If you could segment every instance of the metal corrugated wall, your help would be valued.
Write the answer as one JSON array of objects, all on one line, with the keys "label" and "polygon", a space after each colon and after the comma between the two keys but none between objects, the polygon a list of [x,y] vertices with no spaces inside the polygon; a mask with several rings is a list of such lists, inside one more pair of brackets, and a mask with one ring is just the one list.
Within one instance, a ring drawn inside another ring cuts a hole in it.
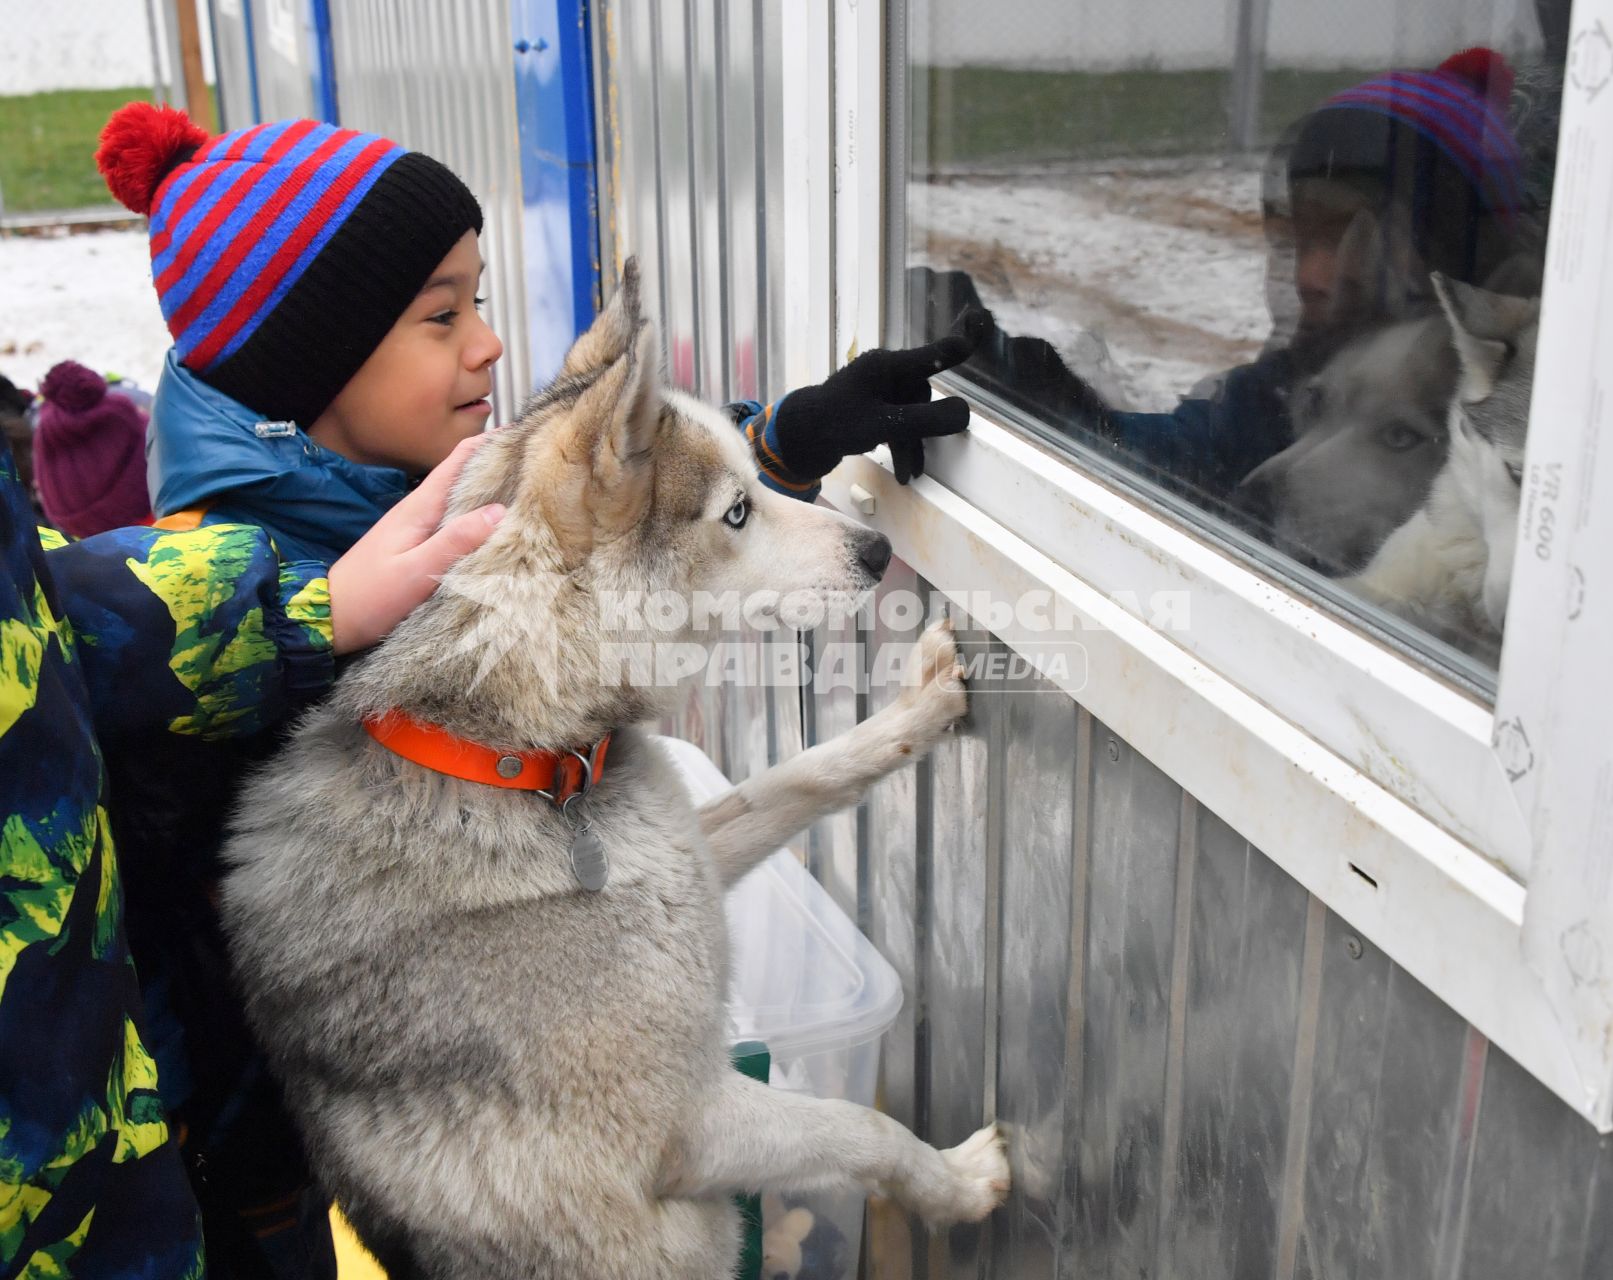
[{"label": "metal corrugated wall", "polygon": [[241,0],[209,0],[217,81],[216,89],[221,131],[230,131],[257,123],[260,118],[255,66],[255,38],[250,5]]},{"label": "metal corrugated wall", "polygon": [[[1009,1126],[1016,1184],[1008,1205],[987,1224],[931,1237],[888,1206],[871,1211],[865,1271],[875,1277],[1246,1278],[1388,1280],[1590,1280],[1613,1273],[1613,1146],[1293,880],[1055,687],[1028,680],[1006,693],[975,697],[968,722],[917,769],[880,785],[856,811],[823,824],[804,844],[811,867],[902,975],[905,1007],[883,1050],[880,1096],[884,1108],[939,1145],[956,1142],[989,1117]],[[777,153],[801,132],[778,114],[779,26],[771,4],[678,0],[602,6],[600,91],[614,200],[605,231],[644,260],[650,307],[664,318],[675,378],[717,399],[752,393],[742,353],[755,352],[759,394],[782,392],[767,376],[783,367],[785,311],[766,285],[778,279]],[[672,729],[702,744],[734,778],[843,730],[888,695],[839,687],[822,695],[693,689]],[[898,561],[881,590],[930,590]],[[999,645],[963,620],[967,645]],[[855,636],[808,636],[812,653]],[[899,639],[880,626],[864,642]]]},{"label": "metal corrugated wall", "polygon": [[531,386],[522,240],[522,202],[511,21],[507,0],[462,0],[450,6],[429,0],[343,0],[331,6],[332,38],[341,125],[378,132],[442,161],[462,178],[480,201],[485,219],[480,248],[488,268],[483,280],[489,322],[505,342],[506,354],[495,370],[495,421],[509,421]]}]

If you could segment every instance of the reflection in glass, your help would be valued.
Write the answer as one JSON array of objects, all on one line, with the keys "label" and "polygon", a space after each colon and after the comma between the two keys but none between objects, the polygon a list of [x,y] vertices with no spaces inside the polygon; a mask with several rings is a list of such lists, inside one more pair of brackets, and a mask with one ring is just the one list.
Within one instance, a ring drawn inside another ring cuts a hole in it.
[{"label": "reflection in glass", "polygon": [[999,399],[1262,542],[1293,563],[1494,667],[1504,620],[1521,475],[1560,96],[1567,0],[1368,0],[1342,25],[1338,8],[1308,0],[1230,0],[1224,6],[1179,0],[1084,0],[1074,5],[1027,0],[986,11],[958,0],[919,0],[910,12],[911,176],[908,193],[909,313],[914,338],[945,332],[968,307],[986,306],[996,322],[964,372]]}]

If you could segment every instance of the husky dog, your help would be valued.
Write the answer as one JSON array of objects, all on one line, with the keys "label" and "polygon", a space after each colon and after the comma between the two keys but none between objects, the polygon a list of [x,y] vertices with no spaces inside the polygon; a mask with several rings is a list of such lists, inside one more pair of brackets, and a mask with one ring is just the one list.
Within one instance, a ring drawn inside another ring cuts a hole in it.
[{"label": "husky dog", "polygon": [[1449,453],[1424,504],[1386,540],[1369,564],[1344,585],[1466,647],[1488,654],[1499,641],[1510,588],[1524,451],[1538,332],[1539,300],[1504,295],[1438,277],[1434,282],[1448,325],[1460,377],[1447,409]]},{"label": "husky dog", "polygon": [[[894,703],[840,738],[802,753],[694,812],[672,765],[634,724],[667,712],[677,693],[602,668],[603,645],[697,640],[691,619],[669,636],[627,610],[606,618],[600,602],[612,593],[866,591],[885,571],[890,543],[853,522],[762,488],[743,440],[723,414],[659,384],[656,336],[640,315],[636,266],[629,262],[618,296],[568,354],[558,379],[476,452],[454,491],[453,512],[501,500],[509,512],[489,541],[450,570],[437,594],[352,672],[245,791],[228,848],[224,916],[249,1017],[284,1087],[318,1176],[393,1279],[517,1277],[615,1280],[731,1276],[740,1240],[732,1193],[870,1186],[891,1195],[933,1225],[984,1218],[1005,1196],[1009,1167],[995,1126],[940,1152],[875,1110],[773,1090],[730,1069],[724,1032],[727,968],[723,890],[810,821],[854,802],[871,782],[922,754],[966,709],[952,639],[944,623],[920,637],[907,685]],[[366,719],[399,712],[501,753],[579,747],[614,731],[602,776],[583,796],[584,825],[540,796],[438,773],[390,751],[365,731]],[[602,889],[573,867],[585,831],[610,866]]]},{"label": "husky dog", "polygon": [[1249,473],[1232,493],[1233,505],[1257,523],[1274,546],[1299,561],[1333,577],[1363,567],[1389,535],[1423,504],[1448,450],[1447,411],[1457,372],[1445,318],[1437,314],[1394,323],[1355,339],[1295,390],[1290,401],[1296,441]]},{"label": "husky dog", "polygon": [[1247,474],[1231,495],[1232,503],[1279,551],[1333,577],[1362,568],[1392,531],[1406,521],[1425,499],[1447,451],[1446,412],[1457,374],[1447,328],[1429,292],[1427,270],[1413,248],[1406,215],[1380,220],[1364,210],[1354,217],[1339,243],[1337,281],[1329,301],[1327,329],[1336,345],[1320,369],[1288,392],[1295,442]]}]

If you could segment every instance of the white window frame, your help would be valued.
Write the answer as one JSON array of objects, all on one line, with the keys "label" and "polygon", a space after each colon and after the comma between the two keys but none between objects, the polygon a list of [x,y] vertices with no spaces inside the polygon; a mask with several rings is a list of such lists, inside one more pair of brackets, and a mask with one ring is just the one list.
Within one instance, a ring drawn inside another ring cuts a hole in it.
[{"label": "white window frame", "polygon": [[[1613,1132],[1613,699],[1613,434],[1596,446],[1613,413],[1597,368],[1613,370],[1613,283],[1606,231],[1613,221],[1613,0],[1577,0],[1563,120],[1515,582],[1494,710],[1357,625],[1334,615],[1034,439],[975,412],[969,434],[927,446],[925,478],[898,488],[882,454],[848,460],[825,484],[825,499],[886,532],[899,555],[965,609],[982,591],[1010,601],[1026,591],[1050,591],[1083,622],[1086,680],[1052,678],[1595,1125]],[[905,146],[905,58],[905,6],[808,0],[790,7],[804,59],[784,59],[785,99],[811,108],[785,164],[786,195],[807,211],[785,235],[786,270],[810,333],[791,325],[790,348],[814,353],[791,368],[792,383],[817,379],[864,348],[903,340],[899,311],[885,309],[905,267]],[[1191,629],[1164,633],[1148,623],[1152,592],[1190,591]],[[1037,637],[1011,624],[997,634],[1035,659]],[[826,114],[811,85],[833,85]]]}]

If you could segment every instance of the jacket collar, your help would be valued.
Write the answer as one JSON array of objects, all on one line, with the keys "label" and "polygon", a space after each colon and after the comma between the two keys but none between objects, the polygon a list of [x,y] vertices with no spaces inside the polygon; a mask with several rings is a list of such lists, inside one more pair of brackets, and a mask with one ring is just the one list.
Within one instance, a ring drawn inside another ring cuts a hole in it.
[{"label": "jacket collar", "polygon": [[356,463],[318,445],[295,423],[269,421],[208,385],[180,364],[175,348],[169,350],[156,393],[147,438],[147,480],[158,516],[205,504],[209,519],[253,523],[270,532],[285,559],[331,562],[346,550],[407,492],[410,482],[400,469]]}]

